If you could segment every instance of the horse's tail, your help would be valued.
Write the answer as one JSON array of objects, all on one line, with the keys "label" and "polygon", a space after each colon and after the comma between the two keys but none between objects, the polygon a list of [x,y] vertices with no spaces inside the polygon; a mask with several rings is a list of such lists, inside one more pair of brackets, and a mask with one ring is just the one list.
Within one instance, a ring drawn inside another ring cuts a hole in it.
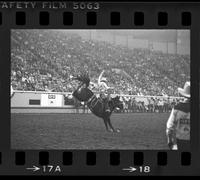
[{"label": "horse's tail", "polygon": [[90,78],[88,73],[84,73],[86,74],[83,74],[83,81],[86,85],[88,87],[90,83]]},{"label": "horse's tail", "polygon": [[77,80],[87,85],[85,86],[88,87],[90,83],[90,78],[88,73],[84,73],[76,76],[72,76],[71,80],[72,79],[73,80]]}]

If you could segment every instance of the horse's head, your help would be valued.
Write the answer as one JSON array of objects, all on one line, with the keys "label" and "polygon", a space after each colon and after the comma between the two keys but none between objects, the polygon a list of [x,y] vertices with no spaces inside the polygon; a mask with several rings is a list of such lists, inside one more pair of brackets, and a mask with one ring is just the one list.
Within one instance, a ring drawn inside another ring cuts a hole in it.
[{"label": "horse's head", "polygon": [[120,101],[120,97],[119,96],[115,96],[117,97],[112,98],[113,107],[116,108],[118,108],[122,110],[123,108],[123,103],[124,102]]}]

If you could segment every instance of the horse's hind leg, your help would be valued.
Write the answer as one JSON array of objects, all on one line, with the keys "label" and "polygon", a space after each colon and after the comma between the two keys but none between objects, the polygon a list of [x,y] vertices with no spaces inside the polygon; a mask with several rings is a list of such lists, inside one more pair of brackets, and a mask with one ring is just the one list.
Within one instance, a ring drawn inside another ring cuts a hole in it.
[{"label": "horse's hind leg", "polygon": [[110,127],[113,132],[120,132],[120,130],[119,129],[115,129],[112,124],[110,118],[108,118],[108,123]]},{"label": "horse's hind leg", "polygon": [[110,118],[108,118],[107,121],[110,128],[114,133],[115,130],[111,122]]}]

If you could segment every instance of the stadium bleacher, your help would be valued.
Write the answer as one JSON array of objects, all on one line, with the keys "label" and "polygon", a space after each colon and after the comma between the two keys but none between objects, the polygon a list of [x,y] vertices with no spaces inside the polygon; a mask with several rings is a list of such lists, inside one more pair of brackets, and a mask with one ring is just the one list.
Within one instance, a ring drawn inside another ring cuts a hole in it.
[{"label": "stadium bleacher", "polygon": [[187,55],[167,54],[157,51],[151,51],[148,49],[130,49],[126,47],[109,43],[91,40],[82,39],[78,34],[72,33],[65,33],[61,31],[51,30],[13,30],[11,38],[11,83],[14,90],[33,91],[72,92],[76,82],[70,80],[70,75],[75,75],[85,71],[89,71],[92,83],[96,81],[98,76],[102,70],[106,70],[105,75],[107,77],[109,86],[114,87],[115,93],[133,95],[156,96],[168,95],[169,96],[177,96],[177,88],[182,86],[185,82],[189,80],[190,76],[189,68],[190,64],[190,57]]}]

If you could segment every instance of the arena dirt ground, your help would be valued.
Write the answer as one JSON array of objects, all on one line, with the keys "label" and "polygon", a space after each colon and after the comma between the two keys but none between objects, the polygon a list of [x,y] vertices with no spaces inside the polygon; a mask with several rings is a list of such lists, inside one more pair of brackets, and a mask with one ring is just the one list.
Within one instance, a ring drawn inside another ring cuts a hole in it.
[{"label": "arena dirt ground", "polygon": [[151,150],[155,149],[156,150],[160,149],[167,150],[166,137],[165,130],[166,126],[166,122],[169,116],[169,113],[124,113],[120,114],[113,114],[111,117],[112,124],[122,132],[116,133],[107,132],[104,125],[103,120],[100,119],[92,114],[11,114],[11,149],[47,149],[49,150],[54,149],[62,150],[69,149],[116,149]]}]

